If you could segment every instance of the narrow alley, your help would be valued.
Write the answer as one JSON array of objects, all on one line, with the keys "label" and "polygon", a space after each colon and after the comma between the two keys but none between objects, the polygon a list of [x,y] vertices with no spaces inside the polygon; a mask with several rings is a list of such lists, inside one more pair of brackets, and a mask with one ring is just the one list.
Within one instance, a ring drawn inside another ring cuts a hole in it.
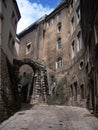
[{"label": "narrow alley", "polygon": [[42,105],[38,106],[37,105],[33,106],[28,106],[23,109],[22,110],[18,112],[7,120],[3,122],[0,126],[0,130],[98,130],[98,119],[91,114],[89,113],[87,109],[83,108],[69,106],[65,106],[49,105],[51,106],[46,105]]}]

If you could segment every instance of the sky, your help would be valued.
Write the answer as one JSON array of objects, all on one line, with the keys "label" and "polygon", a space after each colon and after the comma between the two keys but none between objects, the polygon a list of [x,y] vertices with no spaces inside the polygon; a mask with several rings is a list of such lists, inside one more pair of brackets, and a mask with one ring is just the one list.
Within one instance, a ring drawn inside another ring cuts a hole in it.
[{"label": "sky", "polygon": [[60,2],[62,0],[16,0],[21,14],[21,18],[18,23],[17,32],[18,33],[20,33],[22,31],[34,22],[46,14],[48,14],[52,12],[57,6]]}]

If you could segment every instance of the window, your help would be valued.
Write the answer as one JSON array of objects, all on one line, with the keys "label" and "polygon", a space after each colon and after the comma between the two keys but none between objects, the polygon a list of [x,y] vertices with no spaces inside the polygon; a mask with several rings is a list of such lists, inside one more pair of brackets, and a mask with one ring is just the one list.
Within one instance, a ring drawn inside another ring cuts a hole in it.
[{"label": "window", "polygon": [[55,17],[53,17],[52,20],[52,24],[56,23],[55,22]]},{"label": "window", "polygon": [[62,47],[61,38],[58,38],[57,43],[57,49],[60,49]]},{"label": "window", "polygon": [[78,17],[77,22],[79,23],[81,19],[80,8],[79,6],[76,11],[77,15],[77,19]]},{"label": "window", "polygon": [[74,1],[72,0],[71,3],[71,7],[74,8]]},{"label": "window", "polygon": [[60,22],[58,25],[58,32],[61,32],[61,29],[62,27]]},{"label": "window", "polygon": [[82,60],[81,59],[79,66],[80,71],[82,69],[84,65],[84,61]]},{"label": "window", "polygon": [[62,58],[60,56],[57,60],[57,68],[61,68],[62,66]]},{"label": "window", "polygon": [[45,38],[45,36],[46,30],[43,30],[43,38]]},{"label": "window", "polygon": [[26,54],[30,53],[31,51],[31,42],[30,42],[26,44]]},{"label": "window", "polygon": [[74,41],[73,41],[71,46],[72,54],[72,58],[74,58],[76,51],[75,53],[75,48]]},{"label": "window", "polygon": [[57,19],[60,19],[61,17],[61,13],[58,13],[57,15]]},{"label": "window", "polygon": [[47,23],[47,27],[51,26],[50,25],[50,19]]},{"label": "window", "polygon": [[98,43],[98,25],[96,25],[95,28],[95,41],[97,45]]},{"label": "window", "polygon": [[77,36],[78,41],[76,42],[78,42],[77,51],[79,51],[82,47],[82,35],[80,31]]},{"label": "window", "polygon": [[15,44],[12,34],[10,32],[9,37],[8,46],[10,50],[12,53],[13,54],[15,54]]},{"label": "window", "polygon": [[74,32],[75,28],[75,25],[74,16],[71,21],[72,27]]}]

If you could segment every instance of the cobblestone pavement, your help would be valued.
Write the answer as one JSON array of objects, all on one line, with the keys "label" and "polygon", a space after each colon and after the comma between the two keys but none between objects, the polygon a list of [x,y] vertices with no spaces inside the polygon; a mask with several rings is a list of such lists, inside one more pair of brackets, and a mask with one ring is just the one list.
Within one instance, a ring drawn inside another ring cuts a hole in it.
[{"label": "cobblestone pavement", "polygon": [[3,122],[0,126],[0,130],[98,130],[98,119],[89,113],[87,109],[83,108],[68,106],[54,106],[50,105],[50,106],[45,105],[42,105],[38,106],[34,106],[32,107],[28,110],[22,110],[18,112],[7,120]]}]

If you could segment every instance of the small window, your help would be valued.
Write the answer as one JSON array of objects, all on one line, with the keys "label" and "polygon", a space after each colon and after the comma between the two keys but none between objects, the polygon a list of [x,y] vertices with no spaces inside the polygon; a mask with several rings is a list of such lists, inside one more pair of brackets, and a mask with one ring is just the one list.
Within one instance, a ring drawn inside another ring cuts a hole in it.
[{"label": "small window", "polygon": [[98,25],[96,25],[95,28],[95,41],[97,45],[98,43]]},{"label": "small window", "polygon": [[73,0],[71,0],[71,6],[73,9],[75,5]]},{"label": "small window", "polygon": [[57,15],[57,19],[60,19],[61,17],[61,13],[58,13]]},{"label": "small window", "polygon": [[80,31],[77,36],[78,41],[76,42],[78,42],[78,46],[77,51],[79,51],[82,47],[82,35]]},{"label": "small window", "polygon": [[56,23],[55,22],[55,17],[53,17],[52,20],[52,24]]},{"label": "small window", "polygon": [[57,43],[57,48],[60,49],[62,47],[61,38],[58,38]]},{"label": "small window", "polygon": [[61,68],[62,66],[62,58],[60,56],[57,60],[57,68]]},{"label": "small window", "polygon": [[12,34],[10,32],[9,37],[8,46],[10,50],[12,53],[13,55],[15,52],[15,44]]},{"label": "small window", "polygon": [[80,71],[84,66],[84,62],[85,61],[81,60],[79,66]]},{"label": "small window", "polygon": [[45,38],[45,36],[46,30],[43,30],[43,38]]},{"label": "small window", "polygon": [[61,23],[59,23],[58,26],[58,32],[60,33],[62,28]]},{"label": "small window", "polygon": [[77,15],[77,22],[79,23],[81,19],[80,8],[79,6],[76,11]]},{"label": "small window", "polygon": [[30,53],[31,51],[31,42],[30,42],[26,44],[26,54]]},{"label": "small window", "polygon": [[74,32],[75,28],[75,23],[74,16],[71,21],[72,27]]},{"label": "small window", "polygon": [[71,47],[72,53],[72,58],[74,58],[76,52],[75,51],[75,45],[73,40]]},{"label": "small window", "polygon": [[50,25],[50,19],[47,23],[47,27],[51,26]]}]

